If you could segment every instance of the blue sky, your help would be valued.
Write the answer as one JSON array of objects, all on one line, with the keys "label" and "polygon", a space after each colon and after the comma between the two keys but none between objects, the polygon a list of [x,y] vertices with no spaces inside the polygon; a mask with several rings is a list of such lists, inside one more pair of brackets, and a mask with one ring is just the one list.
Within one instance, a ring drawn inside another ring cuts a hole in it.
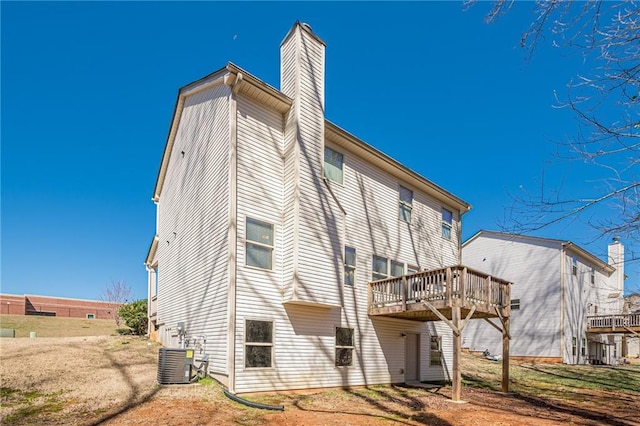
[{"label": "blue sky", "polygon": [[[552,183],[562,181],[565,191],[586,192],[597,173],[584,165],[553,160],[554,143],[576,133],[576,123],[569,111],[554,109],[553,90],[563,91],[571,77],[589,68],[579,57],[542,44],[530,62],[518,43],[531,18],[532,3],[519,3],[495,25],[482,22],[489,5],[483,2],[466,11],[461,2],[354,3],[85,2],[1,2],[2,202],[1,292],[96,298],[111,281],[123,280],[131,286],[137,298],[146,297],[146,274],[143,263],[155,229],[155,208],[151,198],[178,88],[232,62],[277,88],[279,84],[279,44],[296,19],[308,23],[326,43],[326,114],[327,118],[475,206],[464,218],[464,239],[481,229],[496,229],[510,202],[509,194],[538,188],[543,170]],[[593,232],[577,223],[542,230],[538,236],[573,240],[602,258],[608,241],[593,241]],[[627,265],[627,286],[637,286],[640,270],[633,262]]]}]

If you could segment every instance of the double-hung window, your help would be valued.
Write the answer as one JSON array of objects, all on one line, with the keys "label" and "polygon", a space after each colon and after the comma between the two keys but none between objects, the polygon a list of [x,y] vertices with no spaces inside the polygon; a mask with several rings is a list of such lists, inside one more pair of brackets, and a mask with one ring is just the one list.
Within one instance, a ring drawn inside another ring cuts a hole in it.
[{"label": "double-hung window", "polygon": [[593,285],[595,285],[595,268],[593,267],[591,268],[590,279],[590,283]]},{"label": "double-hung window", "polygon": [[273,321],[246,320],[245,325],[245,368],[268,368],[273,366]]},{"label": "double-hung window", "polygon": [[376,281],[385,279],[389,277],[388,268],[388,262],[387,258],[382,257],[373,255],[372,266],[372,281]]},{"label": "double-hung window", "polygon": [[442,208],[442,237],[448,240],[451,240],[451,234],[453,219],[453,213],[449,210],[445,208]]},{"label": "double-hung window", "polygon": [[575,255],[572,259],[572,275],[577,276],[578,264],[577,256],[576,258]]},{"label": "double-hung window", "polygon": [[399,190],[399,219],[405,222],[411,223],[411,219],[413,199],[413,192],[410,190],[400,185]]},{"label": "double-hung window", "polygon": [[356,259],[356,252],[355,248],[345,246],[344,261],[344,284],[346,285],[353,286],[355,283]]},{"label": "double-hung window", "polygon": [[324,156],[324,176],[328,179],[337,183],[342,184],[343,182],[343,169],[344,161],[343,154],[335,151],[329,147],[325,147]]},{"label": "double-hung window", "polygon": [[349,366],[353,365],[354,336],[354,329],[350,328],[346,328],[336,327],[335,363],[335,366],[341,367],[344,366]]},{"label": "double-hung window", "polygon": [[432,335],[430,338],[430,365],[433,366],[442,365],[442,345],[441,336],[436,336]]},{"label": "double-hung window", "polygon": [[246,218],[246,265],[269,270],[273,269],[274,228],[272,224],[249,218]]},{"label": "double-hung window", "polygon": [[399,262],[392,260],[391,261],[391,267],[390,276],[393,277],[398,277],[404,275],[405,271],[404,263]]},{"label": "double-hung window", "polygon": [[248,368],[268,368],[273,366],[273,321],[263,321],[247,320],[245,323],[245,339],[244,366]]}]

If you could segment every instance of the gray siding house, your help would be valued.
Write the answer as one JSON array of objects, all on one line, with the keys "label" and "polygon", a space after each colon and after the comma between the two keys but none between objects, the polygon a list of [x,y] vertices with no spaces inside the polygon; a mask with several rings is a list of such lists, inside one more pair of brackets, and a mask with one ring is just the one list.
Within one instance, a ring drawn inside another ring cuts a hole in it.
[{"label": "gray siding house", "polygon": [[281,89],[272,87],[232,63],[180,89],[153,196],[157,207],[156,232],[145,262],[149,276],[149,310],[150,334],[165,346],[177,347],[180,343],[178,324],[182,323],[188,336],[205,336],[210,373],[236,393],[293,389],[379,384],[411,381],[447,381],[451,379],[452,333],[445,323],[368,315],[369,282],[460,263],[460,218],[470,205],[325,119],[325,44],[306,24],[295,23],[281,44]]},{"label": "gray siding house", "polygon": [[[622,354],[622,336],[589,332],[587,317],[596,315],[604,316],[622,313],[624,285],[624,248],[622,243],[616,239],[608,246],[608,258],[605,262],[570,241],[541,238],[486,231],[481,231],[464,242],[462,255],[464,264],[499,275],[512,282],[510,326],[511,338],[510,353],[512,358],[522,358],[570,364],[601,363],[609,364]],[[488,349],[491,353],[500,353],[501,335],[483,321],[472,320],[463,331],[463,346],[473,351],[483,351]]]}]

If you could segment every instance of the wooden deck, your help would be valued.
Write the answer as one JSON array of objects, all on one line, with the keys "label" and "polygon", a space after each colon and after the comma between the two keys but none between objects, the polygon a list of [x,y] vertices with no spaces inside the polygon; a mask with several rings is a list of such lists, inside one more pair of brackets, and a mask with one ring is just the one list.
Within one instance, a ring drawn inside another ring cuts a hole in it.
[{"label": "wooden deck", "polygon": [[[443,321],[451,328],[453,336],[452,389],[452,401],[459,401],[461,393],[461,371],[460,367],[461,339],[463,329],[468,320],[474,318],[483,318],[501,333],[503,337],[502,368],[502,391],[509,392],[509,346],[510,282],[461,265],[457,265],[378,281],[370,282],[368,290],[368,311],[370,316],[385,316],[417,321]],[[500,325],[490,320],[493,316],[499,318]]]},{"label": "wooden deck", "polygon": [[598,316],[592,316],[588,317],[587,333],[616,334],[640,334],[640,313],[636,313],[634,314],[606,315]]},{"label": "wooden deck", "polygon": [[449,320],[453,319],[453,308],[459,307],[462,318],[483,318],[508,317],[510,313],[510,282],[461,265],[421,272],[415,274],[396,277],[369,283],[369,316],[384,316],[419,321],[438,321],[444,319],[434,312],[434,308],[445,318]]}]

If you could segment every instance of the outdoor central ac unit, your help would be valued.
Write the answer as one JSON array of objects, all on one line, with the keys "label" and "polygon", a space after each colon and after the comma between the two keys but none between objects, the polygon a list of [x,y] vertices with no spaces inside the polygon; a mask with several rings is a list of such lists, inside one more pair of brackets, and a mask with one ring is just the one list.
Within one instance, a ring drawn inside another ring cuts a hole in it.
[{"label": "outdoor central ac unit", "polygon": [[186,384],[190,382],[191,370],[194,359],[194,349],[188,349],[160,348],[158,365],[157,378],[158,383],[162,385],[167,384]]}]

